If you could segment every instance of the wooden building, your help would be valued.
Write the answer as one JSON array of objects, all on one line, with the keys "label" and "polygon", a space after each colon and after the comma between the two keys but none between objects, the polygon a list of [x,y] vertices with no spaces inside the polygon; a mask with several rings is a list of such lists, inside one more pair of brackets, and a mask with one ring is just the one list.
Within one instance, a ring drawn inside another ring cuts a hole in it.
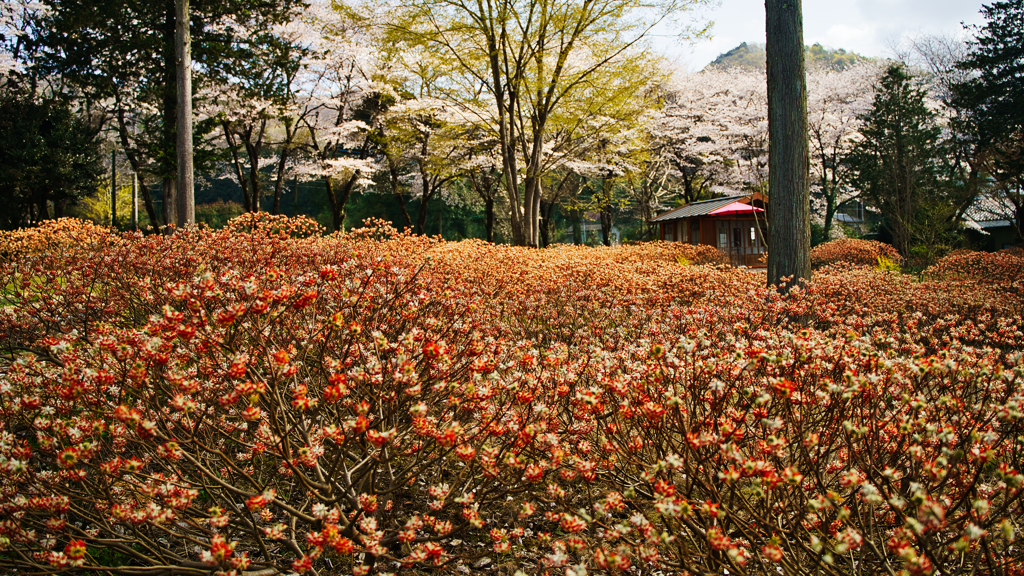
[{"label": "wooden building", "polygon": [[691,203],[653,218],[651,222],[658,225],[662,240],[715,246],[728,255],[734,266],[763,266],[762,256],[766,249],[764,238],[767,228],[765,215],[766,203],[761,194],[721,197],[719,198]]}]

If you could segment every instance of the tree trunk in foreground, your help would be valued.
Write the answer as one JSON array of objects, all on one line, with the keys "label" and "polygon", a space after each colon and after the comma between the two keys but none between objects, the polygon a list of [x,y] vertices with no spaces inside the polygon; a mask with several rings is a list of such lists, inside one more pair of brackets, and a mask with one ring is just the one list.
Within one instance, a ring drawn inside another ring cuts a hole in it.
[{"label": "tree trunk in foreground", "polygon": [[802,26],[802,0],[766,0],[767,76],[769,134],[769,194],[768,217],[769,249],[767,281],[769,285],[785,284],[790,287],[799,279],[810,279],[810,239],[809,158],[807,114],[807,97]]},{"label": "tree trunk in foreground", "polygon": [[192,129],[193,125],[191,85],[191,45],[189,25],[189,0],[176,0],[176,32],[175,37],[177,80],[177,113],[176,117],[177,157],[178,176],[177,181],[177,225],[181,227],[195,223],[195,210]]}]

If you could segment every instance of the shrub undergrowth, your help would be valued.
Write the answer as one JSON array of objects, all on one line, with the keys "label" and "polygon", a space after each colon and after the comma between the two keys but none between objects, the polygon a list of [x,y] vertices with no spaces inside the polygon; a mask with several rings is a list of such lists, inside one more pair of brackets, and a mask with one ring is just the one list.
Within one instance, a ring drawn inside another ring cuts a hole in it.
[{"label": "shrub undergrowth", "polygon": [[1019,543],[1024,435],[1024,285],[1018,275],[952,275],[953,261],[926,282],[868,267],[826,267],[786,295],[764,288],[761,275],[716,266],[713,253],[662,243],[597,250],[570,246],[531,250],[470,241],[452,243],[397,233],[384,223],[325,237],[311,220],[245,216],[219,231],[192,229],[165,235],[112,234],[69,221],[2,236],[0,334],[0,567],[25,573],[213,574],[368,573],[476,566],[513,566],[532,573],[825,574],[1021,574],[1024,558]]}]

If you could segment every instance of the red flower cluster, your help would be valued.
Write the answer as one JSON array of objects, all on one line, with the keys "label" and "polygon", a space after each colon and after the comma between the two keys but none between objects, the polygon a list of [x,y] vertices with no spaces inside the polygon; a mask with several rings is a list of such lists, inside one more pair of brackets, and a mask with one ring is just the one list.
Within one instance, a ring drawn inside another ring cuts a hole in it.
[{"label": "red flower cluster", "polygon": [[897,265],[901,263],[903,259],[892,245],[876,241],[846,238],[831,241],[818,245],[811,250],[811,263],[814,268],[836,264],[868,266],[878,266],[880,256]]},{"label": "red flower cluster", "polygon": [[484,549],[567,574],[644,570],[683,573],[946,573],[968,566],[980,573],[1021,573],[1024,553],[1016,542],[1024,485],[1019,459],[1024,429],[1024,294],[1018,278],[975,275],[971,280],[915,279],[866,267],[827,268],[786,295],[765,288],[756,274],[696,264],[702,257],[661,243],[600,250],[563,246],[541,251],[400,235],[379,223],[353,233],[324,236],[308,221],[250,215],[222,231],[184,230],[169,236],[116,235],[66,222],[1,237],[0,378],[0,569],[13,571],[196,570],[274,573],[345,570],[357,574],[476,561]]}]

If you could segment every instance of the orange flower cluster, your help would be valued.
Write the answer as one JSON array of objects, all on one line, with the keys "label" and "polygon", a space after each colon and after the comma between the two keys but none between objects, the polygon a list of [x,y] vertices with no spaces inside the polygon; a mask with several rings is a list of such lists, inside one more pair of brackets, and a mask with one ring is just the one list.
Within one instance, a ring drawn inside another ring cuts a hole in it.
[{"label": "orange flower cluster", "polygon": [[995,253],[964,251],[958,251],[945,256],[925,271],[925,276],[938,279],[953,280],[978,280],[988,283],[995,282],[1012,284],[1024,280],[1024,252],[1019,249],[1013,250],[1005,250]]},{"label": "orange flower cluster", "polygon": [[552,574],[649,572],[746,574],[947,573],[968,565],[980,573],[1021,573],[1024,552],[1016,542],[1024,490],[1019,454],[1024,433],[1024,294],[1020,281],[915,279],[866,267],[829,267],[785,294],[764,287],[762,275],[711,265],[715,257],[699,248],[661,244],[594,249],[568,246],[537,250],[410,236],[377,221],[351,233],[323,235],[308,221],[249,215],[221,231],[189,229],[167,235],[116,234],[66,222],[3,237],[0,276],[0,569],[7,571],[208,571],[222,574],[371,573],[479,565],[483,554]]},{"label": "orange flower cluster", "polygon": [[870,266],[878,265],[880,256],[898,265],[903,260],[894,247],[884,243],[870,240],[852,239],[848,238],[830,241],[815,247],[811,250],[811,263],[814,268],[835,264]]}]

